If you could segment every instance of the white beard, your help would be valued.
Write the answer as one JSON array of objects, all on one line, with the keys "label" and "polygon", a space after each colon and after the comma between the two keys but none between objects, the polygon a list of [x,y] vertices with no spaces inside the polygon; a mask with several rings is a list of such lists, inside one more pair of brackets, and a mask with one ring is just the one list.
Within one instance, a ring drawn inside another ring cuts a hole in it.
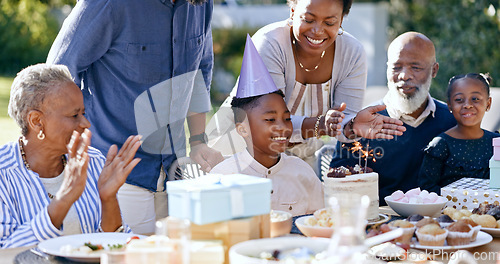
[{"label": "white beard", "polygon": [[432,73],[430,73],[425,83],[416,86],[418,90],[411,97],[407,96],[400,92],[397,88],[398,84],[391,81],[388,84],[388,94],[387,92],[388,99],[391,103],[393,108],[397,110],[403,114],[410,114],[416,111],[426,100],[429,92],[432,79]]}]

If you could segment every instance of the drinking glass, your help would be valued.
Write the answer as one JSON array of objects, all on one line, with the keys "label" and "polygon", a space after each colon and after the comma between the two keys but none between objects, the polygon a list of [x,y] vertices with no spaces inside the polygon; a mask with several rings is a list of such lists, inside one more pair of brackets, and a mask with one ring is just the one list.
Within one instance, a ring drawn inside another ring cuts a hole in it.
[{"label": "drinking glass", "polygon": [[174,259],[176,259],[175,263],[190,264],[190,242],[191,238],[190,221],[186,219],[177,218],[175,217],[169,216],[156,222],[156,229],[155,234],[158,236],[164,236],[168,237],[170,241],[176,245],[178,249],[177,254],[175,254]]},{"label": "drinking glass", "polygon": [[366,217],[367,211],[370,201],[369,197],[365,195],[362,196],[354,193],[338,193],[333,195],[328,199],[333,212],[333,226],[334,230],[327,254],[344,263],[362,263],[366,258],[364,253],[368,250],[364,243],[366,223],[367,223]]},{"label": "drinking glass", "polygon": [[101,253],[100,259],[100,263],[103,264],[126,264],[126,252],[124,251],[109,251],[102,254]]}]

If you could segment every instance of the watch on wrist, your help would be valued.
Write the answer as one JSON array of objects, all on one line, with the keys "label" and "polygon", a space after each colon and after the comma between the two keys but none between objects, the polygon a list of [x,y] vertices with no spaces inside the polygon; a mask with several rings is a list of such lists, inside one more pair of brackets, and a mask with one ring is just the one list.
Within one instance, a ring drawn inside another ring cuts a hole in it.
[{"label": "watch on wrist", "polygon": [[206,144],[208,142],[208,138],[205,132],[203,132],[203,133],[191,136],[189,139],[189,143],[192,144],[194,142],[198,141]]}]

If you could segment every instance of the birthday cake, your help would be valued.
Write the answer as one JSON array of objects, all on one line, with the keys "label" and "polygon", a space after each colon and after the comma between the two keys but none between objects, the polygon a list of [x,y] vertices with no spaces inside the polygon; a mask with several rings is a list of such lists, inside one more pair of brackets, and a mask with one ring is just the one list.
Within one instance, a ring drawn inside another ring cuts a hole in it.
[{"label": "birthday cake", "polygon": [[367,219],[371,221],[379,219],[379,208],[378,185],[378,173],[373,172],[373,170],[367,167],[366,169],[358,165],[354,167],[343,167],[331,168],[328,174],[323,178],[324,182],[324,191],[325,197],[330,197],[342,192],[357,193],[361,195],[367,195],[370,199],[370,204],[367,211]]}]

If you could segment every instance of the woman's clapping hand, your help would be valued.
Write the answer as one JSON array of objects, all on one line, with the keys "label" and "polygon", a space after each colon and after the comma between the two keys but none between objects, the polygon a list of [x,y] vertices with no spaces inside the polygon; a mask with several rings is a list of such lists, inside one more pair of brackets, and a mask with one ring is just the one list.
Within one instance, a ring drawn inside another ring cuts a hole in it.
[{"label": "woman's clapping hand", "polygon": [[67,146],[68,152],[68,158],[64,172],[64,179],[62,184],[56,195],[56,199],[66,201],[72,204],[81,196],[85,187],[87,178],[87,170],[89,159],[88,153],[87,152],[90,145],[91,133],[87,128],[81,134],[74,130],[70,141]]},{"label": "woman's clapping hand", "polygon": [[112,145],[109,150],[106,158],[106,162],[99,178],[98,183],[98,187],[101,200],[115,199],[118,189],[124,184],[127,177],[134,167],[140,162],[141,158],[133,158],[141,144],[140,140],[142,136],[129,136],[119,151],[116,145]]}]

